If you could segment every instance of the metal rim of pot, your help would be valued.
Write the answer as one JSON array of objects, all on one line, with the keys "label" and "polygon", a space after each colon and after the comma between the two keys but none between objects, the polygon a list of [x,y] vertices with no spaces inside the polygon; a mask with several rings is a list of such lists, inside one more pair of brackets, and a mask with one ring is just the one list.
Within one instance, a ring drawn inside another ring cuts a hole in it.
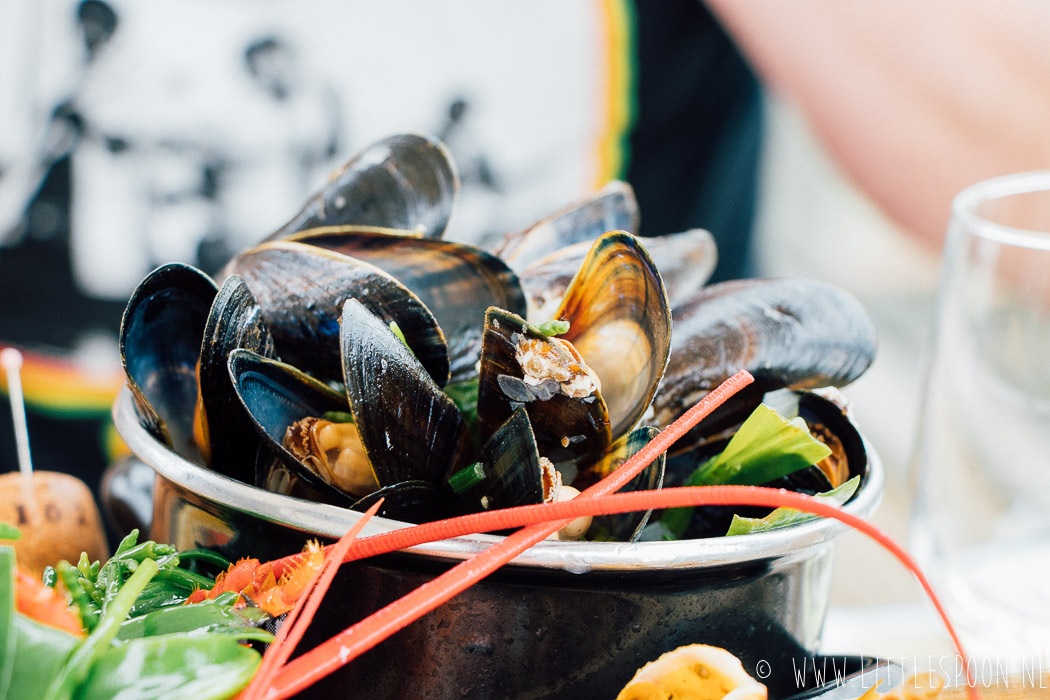
[{"label": "metal rim of pot", "polygon": [[[570,572],[652,570],[684,571],[791,556],[831,540],[849,529],[837,520],[819,518],[778,530],[739,536],[660,542],[592,542],[544,541],[532,547],[512,561],[512,566],[565,570]],[[113,419],[118,431],[132,452],[160,476],[206,500],[262,520],[321,536],[337,538],[347,531],[362,513],[274,493],[230,478],[182,458],[154,438],[139,423],[129,389],[123,387],[113,407]],[[468,559],[504,538],[480,533],[424,544],[406,550],[420,555],[447,560]],[[870,515],[880,503],[884,487],[883,466],[868,440],[864,442],[869,461],[868,472],[857,493],[844,510],[861,518]],[[362,537],[411,526],[405,523],[376,517],[363,530]]]}]

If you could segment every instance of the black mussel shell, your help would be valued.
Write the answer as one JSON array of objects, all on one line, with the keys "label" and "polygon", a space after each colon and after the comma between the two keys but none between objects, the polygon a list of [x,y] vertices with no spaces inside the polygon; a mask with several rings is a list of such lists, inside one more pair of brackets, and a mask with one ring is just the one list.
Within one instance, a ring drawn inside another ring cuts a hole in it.
[{"label": "black mussel shell", "polygon": [[622,231],[610,231],[595,241],[553,318],[569,321],[569,329],[559,336],[572,344],[601,381],[600,393],[607,406],[612,436],[624,435],[635,426],[652,401],[663,376],[672,343],[672,319],[659,273],[637,237]]},{"label": "black mussel shell", "polygon": [[345,386],[350,406],[366,453],[381,487],[408,480],[423,480],[436,485],[444,484],[449,475],[467,464],[472,451],[468,429],[457,407],[433,380],[413,353],[392,331],[385,322],[373,314],[358,299],[350,299],[343,305],[341,337]]},{"label": "black mussel shell", "polygon": [[490,306],[504,308],[520,315],[525,313],[525,299],[517,277],[502,260],[478,248],[445,240],[413,237],[385,229],[357,227],[338,227],[310,230],[293,235],[290,240],[327,249],[365,261],[385,271],[416,295],[435,317],[447,340],[451,369],[451,382],[462,381],[476,375],[476,364],[479,358],[485,310]]},{"label": "black mussel shell", "polygon": [[485,478],[474,486],[457,495],[465,513],[543,503],[545,499],[544,475],[540,465],[540,457],[534,435],[525,408],[519,407],[504,424],[500,426],[484,445],[477,459],[485,473]]},{"label": "black mussel shell", "polygon": [[[693,229],[682,232],[638,239],[658,271],[672,308],[693,298],[709,279],[717,263],[716,247],[712,235],[704,229]],[[529,265],[520,275],[529,306],[528,317],[529,321],[542,322],[556,317],[556,309],[592,246],[594,241],[584,241],[557,250]]]},{"label": "black mussel shell", "polygon": [[613,181],[587,198],[574,203],[521,231],[508,234],[495,251],[514,270],[520,272],[533,262],[560,248],[584,241],[592,242],[606,232],[615,230],[638,231],[639,216],[637,203],[632,189],[627,182]]},{"label": "black mussel shell", "polygon": [[340,381],[343,375],[340,354],[339,325],[343,301],[355,297],[386,324],[396,322],[413,353],[439,385],[445,385],[449,376],[449,358],[444,336],[433,315],[417,297],[389,274],[364,261],[314,246],[285,241],[274,241],[241,253],[231,263],[228,270],[242,277],[258,301],[280,358],[325,381]]},{"label": "black mussel shell", "polygon": [[383,487],[364,497],[353,504],[352,509],[358,511],[366,511],[380,498],[385,499],[377,512],[378,516],[395,520],[417,524],[438,520],[449,516],[448,504],[444,492],[432,483],[420,480],[410,480]]},{"label": "black mussel shell", "polygon": [[324,226],[356,225],[375,226],[416,231],[427,237],[440,237],[446,228],[459,185],[458,175],[447,148],[442,144],[420,135],[398,134],[384,139],[370,146],[347,163],[320,192],[313,196],[296,216],[267,240],[282,238],[297,231]]},{"label": "black mussel shell", "polygon": [[325,501],[346,506],[351,505],[356,499],[330,484],[319,475],[301,463],[283,444],[287,428],[303,418],[320,416],[329,411],[348,411],[345,396],[293,367],[282,362],[266,358],[247,350],[235,350],[230,353],[228,362],[229,374],[238,397],[262,440],[257,472],[258,478],[275,479],[268,456],[278,459],[284,467],[311,489],[323,495]]},{"label": "black mussel shell", "polygon": [[[617,440],[600,460],[580,470],[572,485],[581,491],[609,475],[656,437],[660,431],[651,427],[639,427]],[[648,510],[594,517],[587,535],[588,539],[611,539],[617,541],[634,541],[638,539],[652,512]],[[662,454],[620,489],[621,493],[635,491],[660,489],[663,484],[666,456]]]},{"label": "black mussel shell", "polygon": [[582,398],[574,398],[560,391],[553,380],[531,387],[524,382],[525,374],[517,358],[519,343],[525,340],[547,340],[532,329],[521,317],[500,309],[490,308],[486,316],[479,383],[477,413],[481,440],[488,440],[519,406],[525,406],[541,454],[550,459],[560,471],[567,466],[596,459],[612,441],[607,407],[601,393],[596,391]]},{"label": "black mussel shell", "polygon": [[210,277],[192,266],[181,264],[168,264],[155,269],[139,285],[131,296],[122,318],[119,339],[119,352],[143,427],[182,456],[195,462],[203,462],[194,433],[198,398],[197,368],[205,326],[217,289]]},{"label": "black mussel shell", "polygon": [[241,348],[270,358],[274,354],[272,338],[262,317],[261,309],[240,277],[235,275],[226,279],[215,298],[205,327],[200,356],[199,381],[205,444],[202,449],[210,466],[221,473],[246,483],[251,483],[255,467],[255,456],[261,439],[239,399],[231,381],[228,365],[228,357],[232,351]]},{"label": "black mussel shell", "polygon": [[675,309],[671,355],[661,387],[654,401],[654,423],[660,427],[670,424],[709,391],[743,368],[755,376],[755,382],[740,392],[704,422],[704,431],[711,433],[742,421],[760,401],[763,394],[780,388],[805,389],[827,386],[842,387],[859,377],[873,361],[876,344],[875,327],[862,305],[851,295],[836,286],[818,281],[798,279],[753,279],[720,283],[705,288],[691,303]]}]

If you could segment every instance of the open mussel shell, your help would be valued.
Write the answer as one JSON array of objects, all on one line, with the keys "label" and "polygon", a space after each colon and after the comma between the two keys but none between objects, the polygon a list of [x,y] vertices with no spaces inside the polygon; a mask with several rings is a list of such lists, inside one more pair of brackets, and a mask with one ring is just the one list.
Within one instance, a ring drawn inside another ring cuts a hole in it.
[{"label": "open mussel shell", "polygon": [[[599,460],[581,469],[571,485],[581,491],[609,475],[656,437],[660,431],[651,427],[639,427],[617,440]],[[652,512],[648,510],[594,517],[586,538],[607,538],[619,541],[634,541],[638,539]],[[626,492],[658,489],[662,487],[665,471],[666,456],[662,453],[618,492]]]},{"label": "open mussel shell", "polygon": [[[863,488],[869,467],[868,452],[850,413],[845,397],[834,388],[827,387],[812,391],[780,390],[767,395],[766,402],[788,419],[799,416],[804,419],[812,435],[830,447],[833,454],[817,465],[809,466],[762,486],[787,489],[812,495],[829,491],[854,477],[860,476],[861,482],[858,491]],[[714,436],[706,436],[687,451],[674,455],[668,460],[666,482],[668,486],[680,486],[699,465],[723,450],[739,426],[735,425]],[[735,513],[747,517],[759,518],[769,513],[771,509],[738,507],[698,507],[685,538],[724,535]]]},{"label": "open mussel shell", "polygon": [[593,241],[606,232],[616,230],[638,231],[639,217],[638,206],[632,189],[627,182],[613,181],[583,200],[574,203],[521,231],[508,234],[495,252],[519,273],[533,262],[560,248],[581,242]]},{"label": "open mussel shell", "polygon": [[427,237],[440,237],[447,226],[459,185],[458,176],[450,154],[444,145],[421,135],[398,134],[374,143],[349,161],[320,192],[313,196],[296,216],[267,239],[282,238],[297,231],[324,226],[353,225],[376,226],[414,231]]},{"label": "open mussel shell", "polygon": [[210,466],[223,474],[247,483],[252,481],[255,469],[255,454],[261,439],[234,390],[228,367],[228,357],[235,349],[245,349],[267,357],[273,357],[273,340],[262,317],[261,309],[240,277],[235,275],[226,279],[215,298],[204,331],[200,354],[199,383],[204,443],[201,447]]},{"label": "open mussel shell", "polygon": [[[552,461],[559,470],[565,465],[596,459],[611,442],[608,408],[600,392],[594,391],[584,396],[574,397],[563,392],[552,378],[531,386],[525,382],[526,375],[518,356],[525,344],[540,344],[547,348],[548,339],[534,331],[521,317],[501,309],[491,308],[486,315],[479,382],[477,412],[479,429],[482,441],[490,438],[518,407],[524,406],[533,428],[540,454]],[[560,346],[550,346],[550,351],[572,360]]]},{"label": "open mussel shell", "polygon": [[416,295],[387,273],[367,262],[318,247],[289,241],[273,241],[241,253],[228,265],[228,272],[241,276],[257,299],[274,340],[276,352],[284,360],[324,380],[340,380],[343,374],[340,356],[339,325],[343,302],[349,298],[357,298],[386,324],[396,322],[412,351],[434,380],[443,386],[449,378],[449,358],[444,336],[433,315]]},{"label": "open mussel shell", "polygon": [[[683,232],[639,239],[658,270],[672,308],[694,297],[711,276],[717,263],[716,246],[712,235],[704,229],[692,229]],[[539,323],[555,317],[557,307],[593,245],[593,241],[584,241],[560,249],[530,264],[520,275],[528,304],[528,320]]]},{"label": "open mussel shell", "polygon": [[457,407],[433,380],[410,349],[395,335],[385,322],[373,314],[358,299],[348,299],[343,307],[340,333],[346,393],[367,458],[381,487],[409,480],[422,480],[437,485],[444,484],[449,475],[467,464],[473,449],[466,424]]},{"label": "open mussel shell", "polygon": [[785,487],[809,493],[821,493],[837,486],[855,476],[866,477],[868,469],[868,454],[860,434],[850,414],[845,397],[835,389],[823,389],[814,392],[806,391],[793,392],[798,401],[797,414],[805,420],[812,434],[832,449],[832,454],[819,464],[786,477]]},{"label": "open mussel shell", "polygon": [[382,497],[383,503],[377,512],[378,516],[395,520],[417,524],[441,519],[449,514],[444,492],[432,483],[420,480],[409,480],[381,488],[355,502],[350,509],[364,512]]},{"label": "open mussel shell", "polygon": [[842,387],[859,377],[872,363],[876,346],[875,328],[865,309],[852,295],[829,283],[802,279],[753,279],[719,283],[706,288],[691,302],[675,309],[673,344],[663,383],[654,401],[655,425],[666,427],[704,395],[743,368],[755,376],[755,382],[735,396],[703,423],[707,431],[715,430],[742,420],[766,392],[782,388],[804,389],[827,386]]},{"label": "open mussel shell", "polygon": [[623,231],[613,231],[602,236],[595,242],[555,314],[555,318],[569,321],[569,330],[560,336],[572,344],[601,381],[601,394],[608,407],[612,436],[622,435],[635,426],[653,399],[667,363],[671,345],[671,316],[661,278],[654,264],[637,238]]},{"label": "open mussel shell", "polygon": [[240,349],[230,352],[228,363],[229,373],[237,395],[262,440],[263,448],[259,452],[257,479],[259,485],[269,478],[270,460],[276,458],[283,466],[326,500],[337,505],[350,506],[356,499],[333,486],[297,459],[283,444],[287,428],[303,418],[318,417],[329,411],[348,411],[346,396],[285,363],[266,358],[247,350]]},{"label": "open mussel shell", "polygon": [[129,387],[132,391],[142,424],[149,432],[187,459],[203,462],[194,434],[198,393],[197,368],[205,326],[217,289],[211,278],[192,266],[172,263],[162,266],[150,273],[133,292],[122,318],[119,339],[119,351]]},{"label": "open mussel shell", "polygon": [[484,316],[488,306],[496,306],[520,314],[525,314],[525,299],[517,277],[502,260],[476,247],[444,240],[409,237],[387,229],[356,227],[334,227],[301,232],[290,237],[294,241],[327,249],[365,261],[385,271],[415,294],[435,317],[447,340],[451,367],[451,381],[462,381],[475,373],[480,353]]},{"label": "open mussel shell", "polygon": [[479,483],[459,494],[459,499],[465,512],[472,512],[543,503],[554,485],[548,473],[546,483],[534,434],[524,407],[518,407],[486,442],[476,460],[482,464],[485,476]]}]

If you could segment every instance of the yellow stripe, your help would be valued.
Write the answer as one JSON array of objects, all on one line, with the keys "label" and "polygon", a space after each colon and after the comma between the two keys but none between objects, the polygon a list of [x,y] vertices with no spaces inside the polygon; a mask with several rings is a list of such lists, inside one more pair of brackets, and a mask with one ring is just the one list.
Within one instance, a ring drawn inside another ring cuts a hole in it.
[{"label": "yellow stripe", "polygon": [[604,113],[604,122],[601,129],[597,150],[597,165],[595,187],[601,187],[611,180],[623,178],[627,167],[627,136],[633,116],[632,111],[632,41],[628,0],[597,0],[601,27],[600,47],[604,54],[604,70],[599,95],[599,103]]},{"label": "yellow stripe", "polygon": [[[21,372],[23,392],[27,406],[36,410],[70,416],[103,414],[108,412],[124,379],[122,372],[89,372],[71,360],[23,351],[24,361]],[[0,376],[0,391],[7,395],[7,376]]]}]

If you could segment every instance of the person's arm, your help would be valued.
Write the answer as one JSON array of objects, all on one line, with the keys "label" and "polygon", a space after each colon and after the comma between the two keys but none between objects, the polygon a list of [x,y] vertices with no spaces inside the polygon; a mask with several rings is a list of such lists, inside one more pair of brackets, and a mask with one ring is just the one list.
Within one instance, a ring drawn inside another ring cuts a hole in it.
[{"label": "person's arm", "polygon": [[896,221],[932,245],[939,246],[948,219],[951,199],[959,189],[985,178],[1017,171],[1050,167],[1050,4],[1039,0],[749,0],[707,0],[768,86],[799,104],[819,136],[852,179]]}]

